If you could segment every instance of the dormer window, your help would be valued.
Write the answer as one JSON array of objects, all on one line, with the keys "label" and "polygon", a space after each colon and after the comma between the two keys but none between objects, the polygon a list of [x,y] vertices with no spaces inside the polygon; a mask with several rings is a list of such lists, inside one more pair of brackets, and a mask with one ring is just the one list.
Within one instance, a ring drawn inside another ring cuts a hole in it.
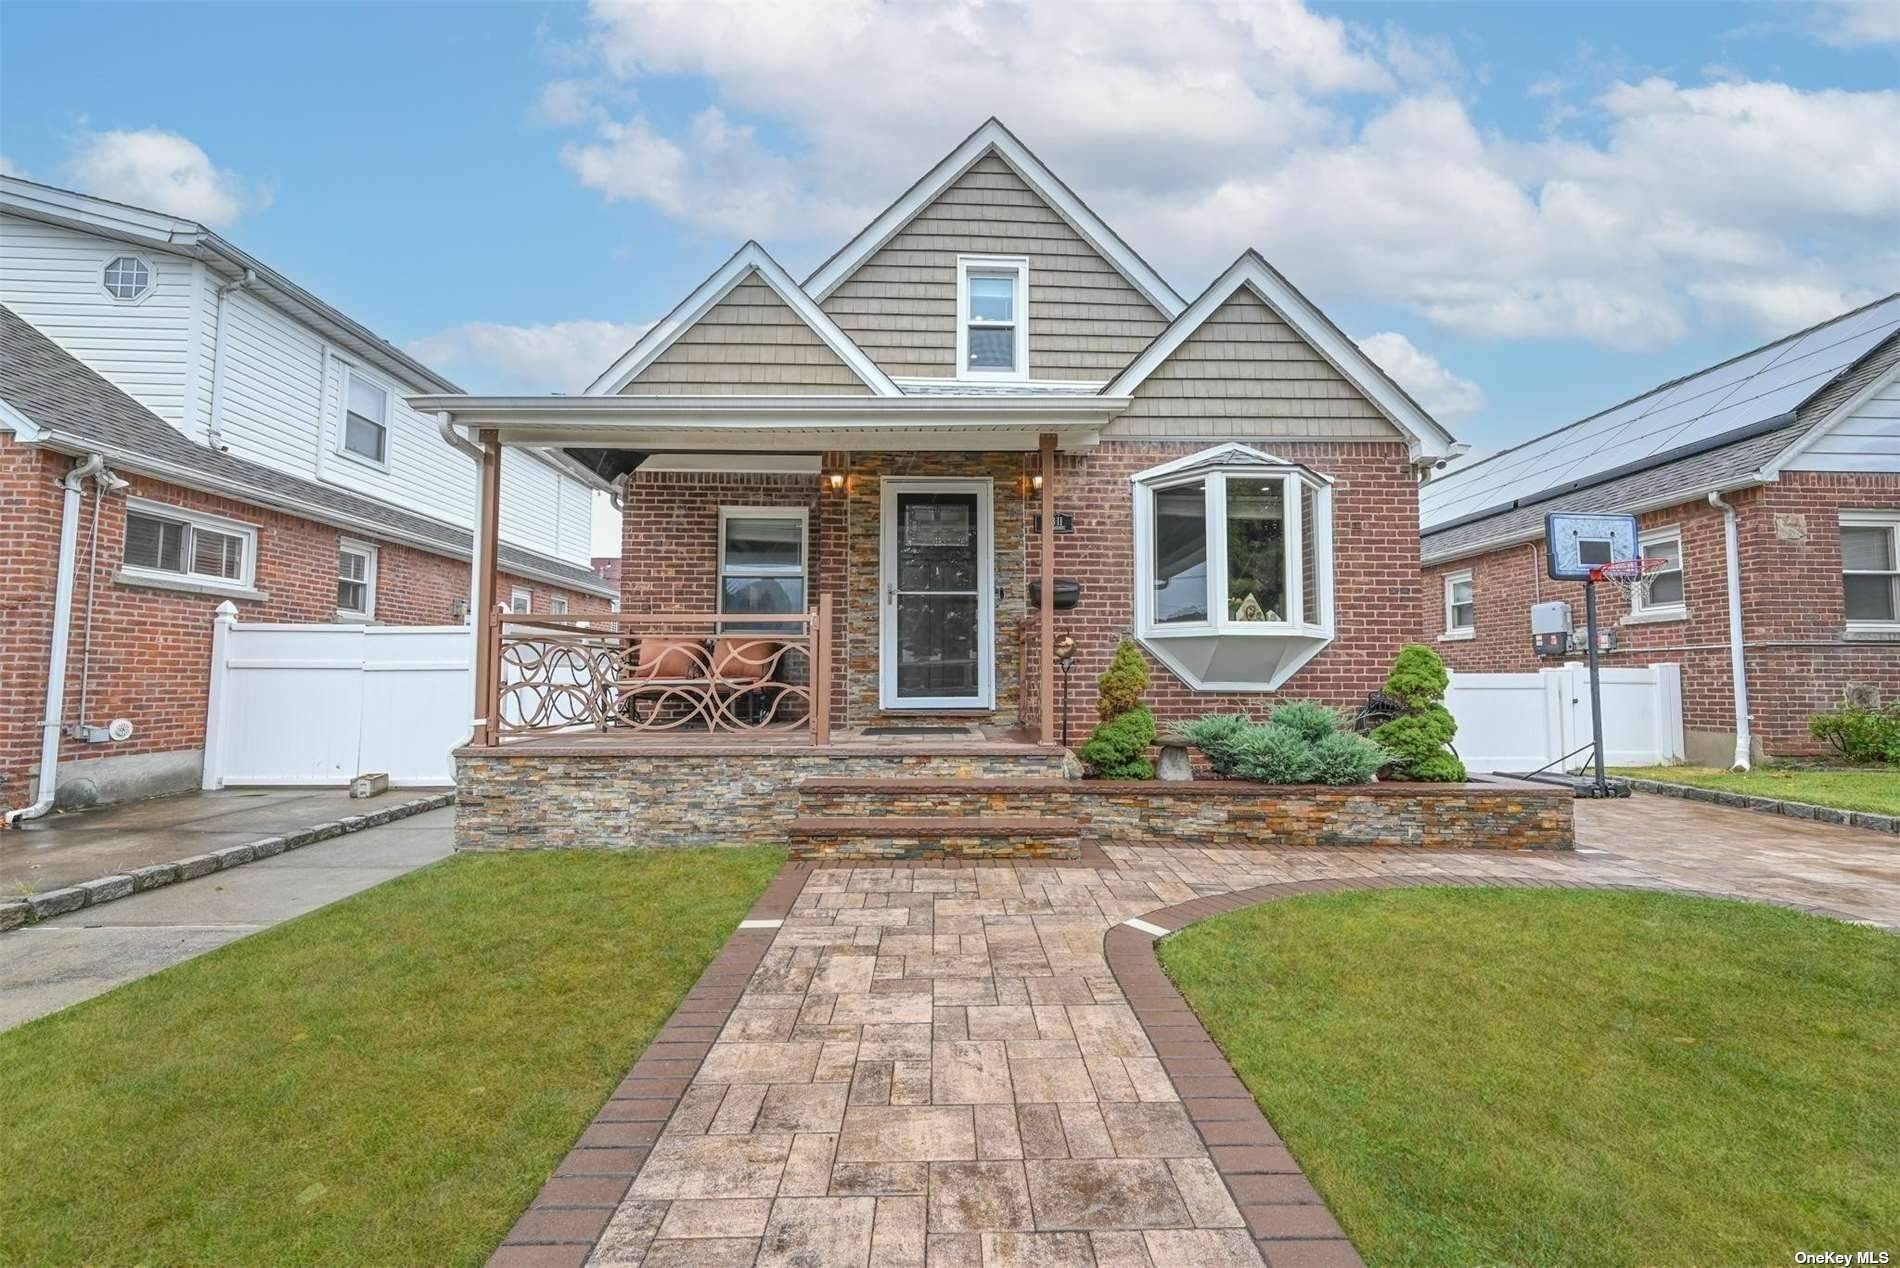
[{"label": "dormer window", "polygon": [[957,345],[958,378],[970,379],[1024,379],[1027,375],[1028,260],[1020,257],[958,256],[958,297],[959,315]]},{"label": "dormer window", "polygon": [[1132,476],[1137,563],[1136,630],[1141,642],[1189,684],[1203,690],[1274,690],[1332,640],[1332,489],[1330,480],[1311,469],[1241,445],[1224,445]]}]

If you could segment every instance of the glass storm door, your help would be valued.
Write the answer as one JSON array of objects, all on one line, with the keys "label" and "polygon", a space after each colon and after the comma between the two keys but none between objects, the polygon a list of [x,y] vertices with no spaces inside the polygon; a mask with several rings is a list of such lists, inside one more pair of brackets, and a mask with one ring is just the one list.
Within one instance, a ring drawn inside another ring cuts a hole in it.
[{"label": "glass storm door", "polygon": [[885,709],[983,709],[993,705],[992,489],[988,480],[885,480],[881,488],[882,590],[880,701]]}]

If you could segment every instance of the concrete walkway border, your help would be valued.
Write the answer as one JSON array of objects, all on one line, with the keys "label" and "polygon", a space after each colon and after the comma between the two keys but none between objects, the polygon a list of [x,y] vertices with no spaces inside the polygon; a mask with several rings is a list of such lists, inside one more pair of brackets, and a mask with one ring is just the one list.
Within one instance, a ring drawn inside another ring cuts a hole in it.
[{"label": "concrete walkway border", "polygon": [[1854,827],[1892,834],[1900,834],[1900,815],[1888,815],[1823,806],[1810,803],[1736,793],[1700,786],[1626,776],[1615,776],[1635,791],[1794,818]]},{"label": "concrete walkway border", "polygon": [[1869,926],[1873,923],[1840,911],[1734,893],[1666,884],[1625,885],[1585,881],[1424,875],[1282,882],[1210,896],[1154,911],[1112,927],[1104,934],[1107,963],[1177,1090],[1216,1167],[1239,1206],[1248,1229],[1269,1268],[1357,1268],[1362,1259],[1226,1057],[1162,967],[1157,947],[1162,937],[1208,918],[1283,899],[1339,892],[1430,887],[1658,892],[1678,896],[1741,900]]},{"label": "concrete walkway border", "polygon": [[354,815],[164,863],[154,864],[35,894],[0,900],[0,933],[53,917],[265,859],[299,848],[452,805],[456,795],[451,791],[403,801],[360,815]]}]

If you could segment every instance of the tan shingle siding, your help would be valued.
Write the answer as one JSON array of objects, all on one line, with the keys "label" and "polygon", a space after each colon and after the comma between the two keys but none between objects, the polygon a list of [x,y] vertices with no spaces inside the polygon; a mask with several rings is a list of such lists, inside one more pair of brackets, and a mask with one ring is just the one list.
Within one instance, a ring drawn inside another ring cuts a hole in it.
[{"label": "tan shingle siding", "polygon": [[954,377],[956,334],[956,256],[962,253],[1029,257],[1029,371],[1036,379],[1090,379],[1110,377],[1142,350],[1165,325],[1165,317],[993,153],[980,160],[853,273],[824,301],[824,310],[890,375]]},{"label": "tan shingle siding", "polygon": [[1365,396],[1251,290],[1243,289],[1227,301],[1134,391],[1132,407],[1105,430],[1110,436],[1341,439],[1390,439],[1401,434]]},{"label": "tan shingle siding", "polygon": [[755,274],[749,274],[623,389],[623,394],[870,395],[870,388]]}]

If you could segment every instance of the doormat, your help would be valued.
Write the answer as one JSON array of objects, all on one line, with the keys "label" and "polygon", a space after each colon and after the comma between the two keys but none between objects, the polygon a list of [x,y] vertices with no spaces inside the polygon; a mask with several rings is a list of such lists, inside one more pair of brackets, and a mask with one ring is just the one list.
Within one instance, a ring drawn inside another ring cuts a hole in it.
[{"label": "doormat", "polygon": [[924,736],[968,738],[971,734],[968,727],[887,724],[867,726],[860,732],[866,738],[901,736]]}]

